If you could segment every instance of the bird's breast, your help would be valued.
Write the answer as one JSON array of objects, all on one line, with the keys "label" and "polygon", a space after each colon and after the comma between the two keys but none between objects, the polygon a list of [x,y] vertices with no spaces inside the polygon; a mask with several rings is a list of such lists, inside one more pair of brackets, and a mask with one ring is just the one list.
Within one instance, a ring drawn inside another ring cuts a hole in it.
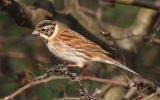
[{"label": "bird's breast", "polygon": [[85,56],[86,55],[81,52],[78,52],[76,49],[69,46],[60,41],[56,41],[58,42],[51,42],[53,43],[49,42],[47,45],[48,49],[55,55],[59,58],[66,61],[72,62],[78,64],[83,64],[87,62],[87,60]]}]

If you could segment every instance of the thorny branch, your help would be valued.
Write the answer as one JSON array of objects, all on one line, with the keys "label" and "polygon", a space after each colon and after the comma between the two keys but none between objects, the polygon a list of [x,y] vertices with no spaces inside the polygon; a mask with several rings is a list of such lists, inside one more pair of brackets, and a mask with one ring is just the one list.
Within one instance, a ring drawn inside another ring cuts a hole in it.
[{"label": "thorny branch", "polygon": [[[125,98],[129,98],[129,96],[134,95],[136,93],[137,93],[139,87],[145,87],[149,89],[151,89],[151,91],[156,91],[156,87],[153,83],[149,81],[144,79],[138,78],[132,79],[134,80],[129,83],[128,83],[117,81],[110,80],[104,79],[93,77],[88,76],[84,77],[82,76],[78,76],[74,73],[69,70],[67,66],[63,64],[58,64],[60,65],[56,65],[50,68],[47,68],[41,65],[39,65],[40,69],[46,72],[46,73],[40,76],[36,77],[31,81],[27,81],[30,83],[28,83],[11,94],[10,95],[3,98],[1,99],[4,100],[8,100],[12,99],[19,94],[28,89],[34,86],[35,86],[46,83],[53,80],[60,80],[69,79],[74,82],[75,82],[80,86],[77,89],[79,96],[80,94],[80,99],[84,100],[100,100],[100,98],[98,99],[97,97],[101,92],[101,90],[96,89],[96,90],[93,94],[89,94],[89,93],[85,87],[81,84],[81,80],[89,80],[103,83],[107,84],[107,83],[109,84],[122,86],[128,88],[133,87],[131,88],[135,88],[135,89],[134,93],[132,90],[129,94],[130,95],[125,97]],[[65,75],[66,76],[57,76],[53,75],[57,72],[59,72]]]},{"label": "thorny branch", "polygon": [[[51,68],[45,68],[44,66],[40,65],[39,65],[42,70],[46,72],[46,73],[40,76],[34,78],[34,80],[20,88],[14,92],[10,95],[3,98],[3,100],[7,100],[12,99],[19,94],[27,89],[31,88],[32,87],[37,85],[46,83],[52,80],[59,80],[70,79],[75,82],[79,85],[79,88],[77,89],[80,96],[82,98],[86,100],[95,100],[97,95],[100,93],[100,90],[96,90],[92,95],[89,94],[86,88],[82,85],[80,81],[83,80],[89,80],[105,83],[109,83],[114,85],[118,85],[126,87],[128,87],[127,83],[121,82],[116,81],[118,82],[111,80],[104,79],[93,77],[80,77],[78,76],[74,73],[69,71],[69,70],[65,65],[61,64],[59,65],[54,66]],[[56,72],[60,72],[68,76],[58,76],[52,75]]]},{"label": "thorny branch", "polygon": [[79,93],[79,95],[87,100],[95,100],[95,97],[91,96],[88,92],[86,88],[84,88],[84,87],[81,83],[79,79],[75,73],[69,71],[69,70],[66,65],[62,64],[63,65],[58,65],[53,67],[50,69],[48,69],[42,66],[40,66],[42,70],[43,69],[45,71],[47,71],[47,75],[57,72],[60,72],[64,74],[65,75],[69,76],[71,80],[74,80],[79,86],[79,88],[77,89]]}]

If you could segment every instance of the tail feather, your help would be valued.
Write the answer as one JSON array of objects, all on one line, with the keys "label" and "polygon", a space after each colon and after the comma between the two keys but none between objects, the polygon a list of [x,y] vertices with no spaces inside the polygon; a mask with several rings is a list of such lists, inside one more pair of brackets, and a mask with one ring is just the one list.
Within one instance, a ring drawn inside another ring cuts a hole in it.
[{"label": "tail feather", "polygon": [[117,62],[116,63],[112,63],[112,64],[117,66],[130,72],[138,76],[141,76],[139,74],[125,66]]},{"label": "tail feather", "polygon": [[134,71],[123,65],[111,58],[107,58],[109,59],[105,60],[105,64],[106,63],[112,64],[117,66],[130,72],[138,76],[141,76],[139,74]]}]

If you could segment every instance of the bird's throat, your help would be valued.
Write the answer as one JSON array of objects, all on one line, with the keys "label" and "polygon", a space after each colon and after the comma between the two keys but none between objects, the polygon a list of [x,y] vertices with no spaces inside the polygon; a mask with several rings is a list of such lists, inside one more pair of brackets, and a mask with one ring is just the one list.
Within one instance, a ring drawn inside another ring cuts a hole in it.
[{"label": "bird's throat", "polygon": [[41,34],[40,33],[40,37],[45,41],[43,42],[48,43],[48,41],[49,37],[45,35]]}]

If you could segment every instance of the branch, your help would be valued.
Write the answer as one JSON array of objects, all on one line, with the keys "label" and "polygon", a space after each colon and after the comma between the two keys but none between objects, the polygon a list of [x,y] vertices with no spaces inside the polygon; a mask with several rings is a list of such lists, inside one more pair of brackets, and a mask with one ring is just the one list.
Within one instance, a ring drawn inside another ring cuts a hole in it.
[{"label": "branch", "polygon": [[[112,42],[114,41],[108,40],[101,34],[99,34],[101,31],[110,32],[113,38],[122,38],[128,36],[132,35],[130,34],[137,35],[141,35],[145,36],[149,35],[146,33],[150,33],[150,32],[154,25],[158,15],[158,11],[153,10],[149,9],[141,9],[135,21],[132,26],[129,27],[125,29],[123,29],[114,25],[112,25],[108,23],[107,24],[102,21],[103,20],[99,21],[95,19],[97,18],[92,17],[81,9],[81,8],[85,8],[80,5],[79,0],[65,0],[65,6],[64,11],[63,9],[64,14],[70,14],[86,29],[90,32],[96,37],[103,41],[103,42],[111,45],[115,44]],[[128,51],[135,52],[144,41],[143,42],[144,37],[134,37],[129,39],[121,40],[117,41],[118,44],[117,44],[119,48]],[[120,0],[122,1],[124,0]],[[100,4],[99,6],[101,6]]]},{"label": "branch", "polygon": [[[106,39],[102,34],[98,34],[102,31],[108,31],[111,33],[112,33],[113,38],[121,38],[127,36],[131,34],[142,35],[146,35],[147,32],[148,34],[153,25],[155,21],[155,19],[158,14],[158,12],[152,10],[146,9],[142,9],[137,17],[134,24],[131,27],[124,29],[118,27],[110,24],[103,23],[103,21],[101,20],[95,20],[97,19],[92,16],[88,16],[91,14],[86,14],[86,12],[81,8],[85,8],[81,6],[78,0],[65,0],[65,7],[63,11],[66,14],[71,14],[84,28],[90,32],[96,37],[103,41],[105,43],[113,43],[110,41],[106,40]],[[39,21],[53,17],[52,14],[44,9],[40,8],[31,8],[28,6],[24,4],[19,1],[15,0],[11,0],[5,1],[7,0],[1,0],[0,3],[1,8],[5,11],[16,20],[17,24],[21,26],[30,27],[34,27]],[[129,51],[135,51],[143,41],[144,38],[143,37],[141,38],[131,38],[126,40],[122,40],[118,41],[118,45],[120,49],[123,49]],[[120,0],[115,0],[118,1]],[[146,17],[141,17],[144,16]]]},{"label": "branch", "polygon": [[76,97],[66,97],[57,99],[55,100],[82,100],[80,98]]},{"label": "branch", "polygon": [[[5,97],[1,100],[8,100],[13,98],[22,92],[30,88],[34,87],[38,85],[47,83],[53,80],[69,80],[70,78],[71,77],[63,76],[54,76],[54,75],[49,77],[45,79],[42,78],[46,76],[46,74],[43,75],[38,77],[34,78],[39,80],[37,80],[33,81],[20,88],[8,96]],[[81,80],[87,80],[99,82],[107,84],[117,85],[125,87],[129,87],[128,86],[126,83],[118,81],[104,79],[95,77],[77,77]]]},{"label": "branch", "polygon": [[[136,37],[140,37],[144,38],[144,41],[151,43],[151,44],[159,46],[160,44],[160,38],[158,37],[149,36],[139,35],[130,34],[130,35],[119,38],[113,38],[111,35],[111,33],[103,32],[101,33],[108,39],[112,39],[114,41],[123,40],[132,38]],[[152,33],[155,34],[157,33]]]},{"label": "branch", "polygon": [[159,10],[160,8],[160,2],[157,0],[158,1],[154,0],[156,1],[152,0],[102,0],[105,2],[115,3],[120,4],[127,5],[131,5],[139,7],[150,8],[150,9]]},{"label": "branch", "polygon": [[[22,52],[8,51],[0,51],[0,57],[5,57],[3,56],[12,58],[17,59],[23,59],[27,57],[27,55],[26,54]],[[41,54],[36,54],[35,57],[36,60],[41,62],[48,63],[51,61],[45,56]]]},{"label": "branch", "polygon": [[44,19],[51,18],[52,16],[52,14],[44,9],[40,8],[32,8],[22,3],[18,0],[0,0],[0,6],[2,10],[7,12],[12,18],[13,16],[13,18],[19,26],[23,26],[31,28],[35,26],[38,22]]},{"label": "branch", "polygon": [[120,81],[111,80],[100,78],[88,76],[84,76],[86,77],[79,77],[80,80],[89,80],[103,83],[108,84],[116,85],[126,87],[128,87],[128,84],[124,82]]},{"label": "branch", "polygon": [[160,38],[156,37],[151,37],[147,36],[149,37],[146,36],[144,39],[150,43],[155,45],[160,46]]},{"label": "branch", "polygon": [[[139,99],[146,100],[151,100],[148,98],[151,98],[157,96],[160,92],[158,91],[159,87],[155,84],[152,82],[148,80],[141,78],[136,77],[136,78],[133,79],[131,85],[130,83],[131,86],[129,87],[131,87],[124,97],[123,98],[127,100],[133,99],[133,97],[136,96],[134,99],[139,100]],[[150,95],[146,97],[145,96],[147,95],[143,94],[146,92],[143,90],[148,90],[152,93],[154,93]]]},{"label": "branch", "polygon": [[2,9],[3,10],[7,12],[8,12],[8,14],[14,18],[18,25],[22,25],[23,27],[24,23],[27,27],[31,27],[32,26],[31,19],[31,12],[29,8],[28,7],[17,0],[16,1],[14,0],[1,0],[0,3],[0,5]]},{"label": "branch", "polygon": [[[48,72],[40,76],[36,77],[35,78],[34,80],[20,88],[8,96],[5,97],[1,100],[7,100],[12,99],[19,94],[24,91],[32,87],[42,84],[44,84],[50,81],[55,80],[62,80],[66,79],[64,80],[74,79],[76,77],[76,78],[77,79],[72,81],[79,82],[77,83],[81,86],[83,85],[79,84],[80,81],[83,80],[87,80],[99,82],[107,84],[117,85],[125,87],[128,87],[128,84],[124,82],[112,80],[105,79],[94,77],[86,76],[88,77],[84,76],[86,77],[81,76],[77,77],[79,76],[73,76],[74,75],[73,73],[68,76],[57,76],[53,75],[47,78],[44,78],[51,74],[55,73],[56,71],[63,72],[66,74],[68,69],[64,69],[66,68],[60,70],[56,68],[55,67],[55,66],[50,69],[44,68],[42,65],[41,68],[43,70]],[[61,65],[57,65],[58,68]],[[94,95],[96,94],[95,92]],[[69,71],[68,73],[70,73]]]},{"label": "branch", "polygon": [[123,98],[125,100],[131,100],[131,99],[137,92],[137,87],[134,87],[130,88]]},{"label": "branch", "polygon": [[[34,86],[45,83],[49,82],[49,81],[58,79],[61,80],[66,79],[63,77],[52,77],[54,76],[50,77],[46,79],[33,81],[20,88],[14,92],[10,95],[3,98],[2,100],[8,100],[12,99],[19,94],[24,91]],[[44,76],[45,74],[39,77],[35,77],[39,79],[40,78]]]},{"label": "branch", "polygon": [[138,88],[143,87],[149,90],[149,91],[154,92],[156,91],[157,87],[154,83],[146,79],[136,77],[136,78],[133,79],[133,82]]},{"label": "branch", "polygon": [[[160,95],[160,91],[157,92],[152,94],[142,99],[143,100],[150,100],[155,97],[159,95]],[[158,100],[159,96],[157,99]]]},{"label": "branch", "polygon": [[[137,51],[144,41],[143,41],[145,36],[151,35],[147,33],[151,33],[151,31],[154,25],[156,20],[157,20],[158,12],[154,11],[155,10],[145,9],[141,9],[133,25],[129,27],[122,31],[118,32],[119,34],[116,33],[116,31],[110,32],[112,33],[111,35],[115,38],[120,38],[128,36],[132,36],[133,35],[138,36],[139,34],[139,37],[134,37],[127,39],[117,41],[119,47],[124,49],[125,50],[135,52]],[[141,17],[144,16],[146,17]]]}]

